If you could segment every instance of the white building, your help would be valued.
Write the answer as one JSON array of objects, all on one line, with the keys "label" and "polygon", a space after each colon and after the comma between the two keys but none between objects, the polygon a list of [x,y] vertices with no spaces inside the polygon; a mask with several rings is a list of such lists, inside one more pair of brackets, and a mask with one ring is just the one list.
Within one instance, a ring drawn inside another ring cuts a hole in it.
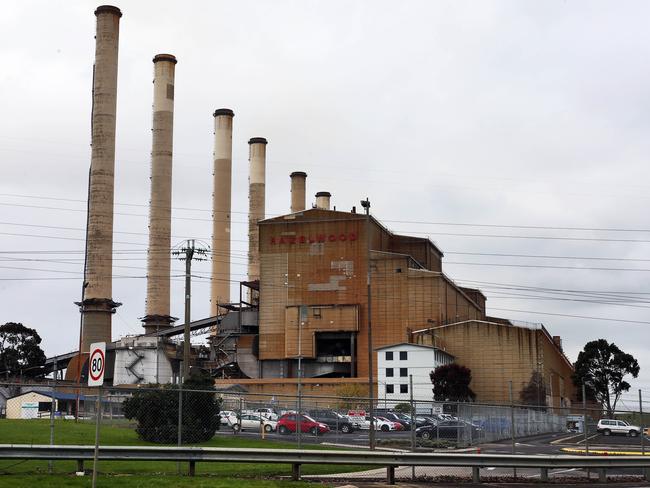
[{"label": "white building", "polygon": [[410,387],[410,379],[412,375],[413,394],[415,400],[433,402],[433,386],[430,379],[430,373],[439,366],[450,364],[455,360],[454,356],[436,347],[409,343],[400,343],[376,349],[377,359],[378,403],[379,407],[392,408],[397,403],[408,402],[411,396]]},{"label": "white building", "polygon": [[166,352],[167,346],[156,337],[136,336],[121,339],[115,348],[115,358],[113,378],[113,385],[125,385],[156,383],[162,384],[175,382],[175,373],[173,369],[172,362]]}]

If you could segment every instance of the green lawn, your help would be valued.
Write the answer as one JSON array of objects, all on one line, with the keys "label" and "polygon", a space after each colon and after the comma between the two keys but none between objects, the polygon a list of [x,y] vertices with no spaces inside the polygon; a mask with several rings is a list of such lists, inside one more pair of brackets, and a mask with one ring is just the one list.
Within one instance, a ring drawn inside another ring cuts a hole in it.
[{"label": "green lawn", "polygon": [[[155,482],[155,488],[191,486],[233,486],[232,479],[230,485],[224,481],[224,477],[247,478],[246,485],[252,487],[301,486],[294,484],[259,479],[291,475],[291,466],[282,464],[212,463],[196,463],[197,478],[176,477],[179,465],[175,462],[118,461],[104,461],[99,464],[99,471],[102,475],[102,486],[113,486],[118,482],[125,487],[153,487]],[[76,462],[60,461],[54,463],[55,477],[47,475],[47,461],[0,460],[0,486],[71,486],[87,486],[88,478],[71,476],[76,468]],[[11,420],[1,419],[0,424],[0,444],[49,444],[49,420]],[[57,420],[55,426],[55,444],[74,444],[93,445],[95,424],[62,420]],[[268,440],[245,438],[233,435],[216,435],[211,441],[193,445],[202,446],[233,448],[295,448],[295,444]],[[153,445],[139,439],[133,429],[126,424],[115,426],[102,426],[100,434],[100,445]],[[324,474],[356,471],[366,469],[362,466],[334,465],[306,465],[302,467],[303,474]],[[93,462],[86,462],[85,468],[90,471]],[[250,484],[255,477],[261,484]],[[323,448],[319,446],[304,446],[311,449]],[[187,462],[181,468],[187,473]]]},{"label": "green lawn", "polygon": [[[134,475],[124,476],[100,476],[97,483],[97,487],[106,488],[118,486],[122,488],[227,488],[240,486],[248,488],[299,488],[325,486],[312,483],[300,482],[231,478],[202,476],[193,478],[160,475],[138,476]],[[86,488],[91,485],[91,476],[79,477],[72,475],[0,475],[0,488],[76,488],[81,487]]]}]

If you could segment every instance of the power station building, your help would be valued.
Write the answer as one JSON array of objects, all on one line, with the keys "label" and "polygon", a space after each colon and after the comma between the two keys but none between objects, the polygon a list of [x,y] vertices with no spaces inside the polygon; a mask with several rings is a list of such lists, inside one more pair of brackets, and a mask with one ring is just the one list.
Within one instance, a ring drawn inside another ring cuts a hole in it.
[{"label": "power station building", "polygon": [[[531,330],[506,320],[487,317],[485,309],[486,297],[478,290],[458,286],[443,271],[441,250],[429,239],[392,233],[376,219],[355,211],[346,212],[329,209],[329,193],[320,192],[315,207],[259,222],[259,254],[260,264],[258,337],[251,337],[259,361],[256,378],[223,380],[217,382],[240,384],[252,391],[295,392],[298,375],[298,358],[301,358],[302,383],[309,393],[334,394],[340,382],[368,384],[368,324],[371,323],[373,355],[379,349],[402,343],[417,343],[435,346],[456,357],[456,362],[471,368],[474,378],[472,386],[481,401],[506,402],[509,396],[509,380],[513,381],[516,396],[530,379],[532,371],[540,370],[550,383],[553,398],[545,399],[551,404],[567,406],[574,394],[570,379],[572,366],[545,329]],[[368,317],[368,270],[370,266],[370,313]],[[379,373],[374,359],[374,378]],[[381,388],[376,386],[378,397],[382,396]]]}]

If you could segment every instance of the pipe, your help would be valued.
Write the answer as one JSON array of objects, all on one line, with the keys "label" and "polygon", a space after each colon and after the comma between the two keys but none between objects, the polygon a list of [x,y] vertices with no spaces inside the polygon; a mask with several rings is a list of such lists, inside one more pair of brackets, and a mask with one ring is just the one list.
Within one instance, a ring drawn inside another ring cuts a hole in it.
[{"label": "pipe", "polygon": [[224,108],[214,111],[213,195],[213,222],[212,245],[211,305],[211,317],[219,314],[219,304],[230,303],[230,286],[231,220],[232,153],[232,134],[234,111]]},{"label": "pipe", "polygon": [[306,179],[307,175],[305,172],[298,171],[290,173],[291,183],[291,204],[290,211],[293,213],[304,211],[306,207]]},{"label": "pipe", "polygon": [[170,316],[170,269],[172,185],[173,121],[174,99],[174,86],[176,58],[169,54],[158,54],[153,58],[154,68],[154,82],[151,169],[150,207],[149,216],[149,238],[147,276],[146,315],[142,319],[146,334],[170,327],[176,319]]},{"label": "pipe", "polygon": [[324,191],[316,193],[316,208],[324,210],[330,210],[330,203],[331,193]]},{"label": "pipe", "polygon": [[264,138],[256,137],[249,140],[249,160],[250,164],[249,183],[249,241],[248,264],[248,277],[249,281],[259,280],[260,274],[259,243],[259,234],[258,221],[265,219],[265,172],[266,150],[267,140]]},{"label": "pipe", "polygon": [[83,301],[79,303],[83,324],[82,329],[81,352],[88,352],[91,342],[110,342],[112,337],[112,329],[111,319],[116,307],[120,305],[112,300],[112,258],[115,145],[119,26],[121,12],[119,8],[103,4],[95,10],[96,24],[96,42],[93,86],[92,133],[92,145],[89,190],[89,207],[87,237],[87,265],[84,279],[87,284]]}]

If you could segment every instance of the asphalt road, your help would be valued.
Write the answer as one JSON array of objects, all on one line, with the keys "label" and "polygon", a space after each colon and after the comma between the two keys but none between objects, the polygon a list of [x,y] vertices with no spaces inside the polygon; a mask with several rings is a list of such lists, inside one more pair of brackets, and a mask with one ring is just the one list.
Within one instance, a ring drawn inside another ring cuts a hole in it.
[{"label": "asphalt road", "polygon": [[[528,455],[551,454],[563,454],[562,448],[569,447],[584,448],[584,435],[559,434],[547,434],[519,439],[514,444],[514,454]],[[330,432],[324,435],[315,436],[306,433],[302,435],[302,444],[311,445],[324,443],[363,447],[367,447],[369,443],[369,431],[363,430],[348,434],[337,432]],[[622,436],[603,436],[599,434],[589,435],[589,448],[640,451],[641,439]],[[416,468],[416,476],[430,478],[445,476],[471,476],[471,470],[462,468]],[[507,454],[513,453],[513,447],[510,439],[498,442],[486,443],[476,446],[484,453]],[[393,432],[379,432],[376,433],[376,440],[400,440],[407,444],[403,447],[407,449],[411,436],[411,431]],[[585,470],[577,469],[549,470],[550,478],[585,478],[588,474]],[[481,468],[481,477],[496,479],[513,476],[513,469],[493,468]],[[523,480],[533,481],[541,476],[538,469],[519,469],[516,475]],[[277,433],[265,434],[265,439],[297,443],[297,435],[281,435]],[[260,434],[256,431],[245,431],[235,434],[229,429],[222,429],[217,435],[236,435],[252,438],[259,438]],[[615,476],[641,475],[641,469],[608,470],[608,475]],[[359,474],[358,479],[377,477],[383,477],[382,470],[375,470]],[[398,478],[407,479],[412,476],[412,468],[400,468]],[[647,452],[650,452],[650,439],[646,439]],[[597,479],[597,473],[592,472],[588,475]]]}]

